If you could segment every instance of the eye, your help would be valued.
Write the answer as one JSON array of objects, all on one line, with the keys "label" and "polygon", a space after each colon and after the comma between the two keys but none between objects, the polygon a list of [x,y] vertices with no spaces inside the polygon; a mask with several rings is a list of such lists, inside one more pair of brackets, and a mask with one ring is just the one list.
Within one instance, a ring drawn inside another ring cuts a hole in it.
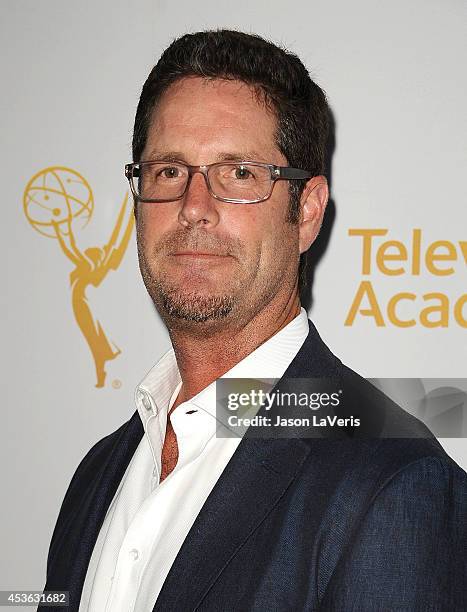
[{"label": "eye", "polygon": [[168,166],[163,168],[158,171],[157,176],[161,176],[163,178],[171,179],[180,177],[180,170],[178,167],[174,166]]},{"label": "eye", "polygon": [[234,170],[234,173],[235,179],[242,180],[250,179],[251,178],[255,178],[253,174],[247,167],[243,166],[236,166]]}]

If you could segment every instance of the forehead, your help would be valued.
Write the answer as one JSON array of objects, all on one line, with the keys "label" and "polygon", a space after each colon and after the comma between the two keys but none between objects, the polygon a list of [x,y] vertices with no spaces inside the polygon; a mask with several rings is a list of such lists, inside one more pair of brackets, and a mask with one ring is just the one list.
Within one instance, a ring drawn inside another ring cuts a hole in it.
[{"label": "forehead", "polygon": [[241,82],[216,79],[206,79],[198,77],[188,77],[180,80],[170,86],[161,97],[153,112],[148,132],[147,144],[145,148],[146,158],[168,151],[183,151],[189,147],[195,152],[217,155],[222,151],[255,153],[255,159],[266,159],[274,163],[282,163],[283,159],[275,142],[277,123],[276,115],[266,105],[254,88]]}]

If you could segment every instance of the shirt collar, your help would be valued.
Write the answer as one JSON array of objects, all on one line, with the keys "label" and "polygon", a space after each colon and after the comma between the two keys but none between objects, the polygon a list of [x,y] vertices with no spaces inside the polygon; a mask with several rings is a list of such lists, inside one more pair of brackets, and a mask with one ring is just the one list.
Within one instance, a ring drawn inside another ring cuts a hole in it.
[{"label": "shirt collar", "polygon": [[[263,343],[227,372],[222,377],[237,378],[280,378],[284,373],[304,342],[309,332],[308,320],[306,311],[302,307],[299,315],[273,336]],[[136,405],[145,430],[149,418],[157,415],[166,422],[167,414],[180,389],[181,379],[173,349],[169,349],[149,372],[136,389],[135,396]],[[215,415],[215,381],[188,401],[214,417]],[[180,408],[185,407],[188,402],[184,402],[174,410],[174,415]]]}]

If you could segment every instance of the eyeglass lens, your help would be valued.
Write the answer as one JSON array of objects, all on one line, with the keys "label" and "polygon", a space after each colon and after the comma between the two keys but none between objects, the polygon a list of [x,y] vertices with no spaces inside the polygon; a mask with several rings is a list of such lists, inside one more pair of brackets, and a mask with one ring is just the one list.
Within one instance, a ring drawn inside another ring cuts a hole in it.
[{"label": "eyeglass lens", "polygon": [[[218,197],[246,201],[260,200],[269,194],[272,180],[269,167],[248,163],[225,163],[208,166],[208,186],[213,194]],[[189,177],[189,169],[182,164],[162,162],[161,163],[141,164],[139,171],[139,179],[133,182],[138,194],[142,199],[167,200],[179,199],[184,194]]]}]

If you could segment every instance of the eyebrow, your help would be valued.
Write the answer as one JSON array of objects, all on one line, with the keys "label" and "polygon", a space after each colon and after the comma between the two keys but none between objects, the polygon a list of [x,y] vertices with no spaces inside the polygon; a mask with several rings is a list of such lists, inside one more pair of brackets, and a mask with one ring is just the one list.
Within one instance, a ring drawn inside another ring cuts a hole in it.
[{"label": "eyebrow", "polygon": [[[240,152],[237,151],[221,152],[216,155],[212,163],[223,161],[230,161],[234,162],[247,161],[257,161],[265,163],[270,163],[263,155],[256,151],[249,150]],[[182,152],[176,151],[163,151],[154,149],[145,157],[144,161],[165,161],[176,162],[176,161],[188,164],[186,156]]]}]

